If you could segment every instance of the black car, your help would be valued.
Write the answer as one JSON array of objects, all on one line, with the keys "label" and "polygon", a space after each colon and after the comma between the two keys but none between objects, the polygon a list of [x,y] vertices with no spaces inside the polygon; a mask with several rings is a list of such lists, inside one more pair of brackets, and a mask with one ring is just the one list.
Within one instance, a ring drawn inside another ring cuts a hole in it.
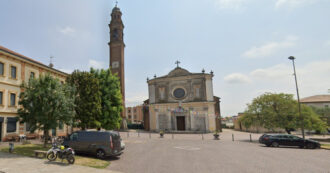
[{"label": "black car", "polygon": [[259,139],[259,143],[265,144],[265,145],[269,147],[269,146],[278,147],[282,145],[283,146],[297,146],[301,148],[305,148],[304,147],[311,149],[320,148],[320,143],[316,141],[308,139],[303,140],[305,139],[292,135],[284,134],[263,134]]},{"label": "black car", "polygon": [[77,131],[72,134],[67,138],[64,140],[63,144],[64,146],[68,146],[72,148],[78,153],[94,154],[99,158],[104,158],[108,156],[118,156],[122,154],[123,152],[122,144],[122,140],[119,133],[114,131]]}]

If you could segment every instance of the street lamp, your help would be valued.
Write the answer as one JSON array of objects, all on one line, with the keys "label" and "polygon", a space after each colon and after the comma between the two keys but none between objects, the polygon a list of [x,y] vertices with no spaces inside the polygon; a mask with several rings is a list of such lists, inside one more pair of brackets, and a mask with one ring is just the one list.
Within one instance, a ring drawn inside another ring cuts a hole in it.
[{"label": "street lamp", "polygon": [[296,71],[295,68],[295,62],[294,64],[295,57],[293,56],[288,57],[289,60],[292,60],[293,64],[293,65],[295,80],[297,95],[298,103],[298,107],[299,115],[301,119],[301,127],[303,139],[305,140],[304,127],[304,119],[301,113],[301,107],[299,93],[297,81]]}]

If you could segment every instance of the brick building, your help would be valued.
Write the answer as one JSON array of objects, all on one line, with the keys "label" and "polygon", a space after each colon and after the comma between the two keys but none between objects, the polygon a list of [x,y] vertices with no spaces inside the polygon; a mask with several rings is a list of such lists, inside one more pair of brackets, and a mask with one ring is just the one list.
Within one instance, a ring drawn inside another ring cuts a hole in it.
[{"label": "brick building", "polygon": [[132,124],[138,123],[142,123],[143,121],[143,106],[141,105],[133,107],[126,107],[126,114],[128,123],[134,123]]}]

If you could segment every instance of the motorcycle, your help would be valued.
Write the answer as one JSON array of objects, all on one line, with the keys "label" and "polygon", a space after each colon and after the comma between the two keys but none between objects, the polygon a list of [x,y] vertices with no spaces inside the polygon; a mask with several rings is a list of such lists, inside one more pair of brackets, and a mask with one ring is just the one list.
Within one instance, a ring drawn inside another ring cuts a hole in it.
[{"label": "motorcycle", "polygon": [[72,148],[66,148],[62,145],[61,144],[59,148],[55,142],[52,146],[52,148],[48,150],[47,155],[47,159],[50,161],[54,161],[58,158],[62,159],[62,162],[64,158],[65,159],[67,160],[69,164],[74,164],[75,160],[74,155],[75,153]]}]

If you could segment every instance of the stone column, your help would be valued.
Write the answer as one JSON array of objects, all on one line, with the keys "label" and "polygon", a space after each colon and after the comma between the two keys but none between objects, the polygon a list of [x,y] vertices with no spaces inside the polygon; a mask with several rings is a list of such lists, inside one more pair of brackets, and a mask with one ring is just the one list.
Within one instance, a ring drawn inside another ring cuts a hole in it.
[{"label": "stone column", "polygon": [[206,131],[210,131],[209,128],[209,117],[208,113],[204,113],[205,121],[206,125],[205,123],[206,127]]},{"label": "stone column", "polygon": [[20,134],[20,126],[19,119],[16,123],[16,132],[19,136]]},{"label": "stone column", "polygon": [[189,113],[190,118],[191,130],[194,130],[195,129],[194,118],[193,114],[190,112]]},{"label": "stone column", "polygon": [[167,117],[167,128],[168,130],[172,130],[172,126],[171,115],[170,110],[169,112],[167,108],[166,112],[167,111],[166,113]]},{"label": "stone column", "polygon": [[174,121],[174,130],[177,131],[177,119],[175,114],[173,115]]},{"label": "stone column", "polygon": [[3,137],[5,137],[7,133],[7,117],[4,117],[3,128],[3,132],[2,130],[3,134]]},{"label": "stone column", "polygon": [[186,130],[191,130],[191,122],[189,114],[189,112],[187,113],[185,113],[186,125]]},{"label": "stone column", "polygon": [[158,111],[155,110],[156,124],[156,130],[159,130],[159,118]]}]

